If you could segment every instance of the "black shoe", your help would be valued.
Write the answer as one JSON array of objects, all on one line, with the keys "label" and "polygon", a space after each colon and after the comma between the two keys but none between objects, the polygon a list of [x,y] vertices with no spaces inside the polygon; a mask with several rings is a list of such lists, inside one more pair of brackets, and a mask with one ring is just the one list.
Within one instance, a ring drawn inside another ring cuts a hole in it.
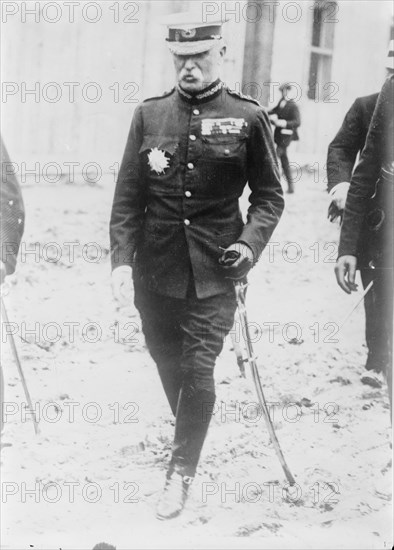
[{"label": "black shoe", "polygon": [[184,507],[188,494],[189,487],[193,480],[193,478],[188,476],[183,476],[175,471],[172,474],[167,480],[158,504],[156,512],[156,517],[161,520],[176,518],[182,511]]}]

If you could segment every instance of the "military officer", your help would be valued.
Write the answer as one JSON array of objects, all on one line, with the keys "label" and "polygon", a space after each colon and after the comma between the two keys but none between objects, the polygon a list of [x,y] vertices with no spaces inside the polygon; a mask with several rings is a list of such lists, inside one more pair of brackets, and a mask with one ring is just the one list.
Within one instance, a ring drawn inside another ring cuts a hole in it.
[{"label": "military officer", "polygon": [[[236,305],[233,280],[244,276],[258,260],[280,218],[284,205],[276,156],[266,111],[255,101],[229,90],[220,79],[220,71],[226,49],[221,35],[223,22],[198,22],[185,12],[171,17],[167,23],[168,31],[167,43],[173,57],[177,83],[169,93],[145,100],[135,110],[114,195],[110,227],[114,296],[123,303],[131,297],[131,276],[134,283],[134,300],[140,314],[147,346],[156,363],[168,401],[175,418],[175,433],[167,479],[158,507],[157,516],[161,519],[175,517],[183,509],[189,486],[194,476],[215,402],[214,371],[215,361],[222,349],[223,339],[232,326]],[[247,182],[251,190],[250,204],[245,224],[240,213],[239,199]],[[218,264],[224,250],[235,253],[238,259],[232,266]]]}]

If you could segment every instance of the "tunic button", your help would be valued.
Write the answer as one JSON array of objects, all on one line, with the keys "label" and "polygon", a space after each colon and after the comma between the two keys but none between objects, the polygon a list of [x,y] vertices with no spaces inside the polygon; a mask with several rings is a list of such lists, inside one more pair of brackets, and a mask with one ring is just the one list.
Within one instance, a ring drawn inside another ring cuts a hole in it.
[{"label": "tunic button", "polygon": [[194,164],[192,163],[188,163],[187,166],[188,169],[190,170],[194,169]]},{"label": "tunic button", "polygon": [[188,226],[190,225],[190,220],[186,219],[185,218],[184,223],[187,227]]},{"label": "tunic button", "polygon": [[21,224],[22,223],[22,219],[20,218],[18,218],[17,222],[18,220],[18,224]]},{"label": "tunic button", "polygon": [[189,198],[192,196],[192,193],[189,191],[185,191],[185,195],[188,199]]},{"label": "tunic button", "polygon": [[190,135],[190,139],[191,141],[195,141],[196,140],[196,136],[194,135]]},{"label": "tunic button", "polygon": [[230,150],[229,149],[225,149],[224,152],[224,153],[227,157],[230,153]]},{"label": "tunic button", "polygon": [[200,113],[201,112],[197,109],[194,109],[193,112],[194,115],[199,115]]},{"label": "tunic button", "polygon": [[9,204],[11,207],[14,203],[14,201],[12,200],[11,201],[10,199]]}]

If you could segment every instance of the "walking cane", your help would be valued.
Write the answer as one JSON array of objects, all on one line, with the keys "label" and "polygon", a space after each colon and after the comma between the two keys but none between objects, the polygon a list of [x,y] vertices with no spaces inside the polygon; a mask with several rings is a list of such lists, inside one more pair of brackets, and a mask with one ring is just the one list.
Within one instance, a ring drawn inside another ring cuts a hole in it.
[{"label": "walking cane", "polygon": [[[10,333],[11,338],[10,339],[11,347],[21,380],[28,406],[28,408],[32,416],[34,426],[35,434],[38,435],[39,431],[39,426],[33,409],[32,402],[27,386],[22,367],[18,354],[14,338],[12,333]],[[7,325],[9,325],[8,315],[6,309],[5,304],[1,296],[1,310],[3,318]]]},{"label": "walking cane", "polygon": [[252,377],[258,398],[275,451],[278,457],[286,477],[291,486],[295,484],[295,480],[286,462],[278,440],[273,425],[269,412],[263,391],[262,385],[256,361],[254,354],[248,326],[247,315],[245,303],[245,290],[247,285],[240,282],[235,282],[235,289],[238,308],[247,354],[247,360],[250,366]]}]

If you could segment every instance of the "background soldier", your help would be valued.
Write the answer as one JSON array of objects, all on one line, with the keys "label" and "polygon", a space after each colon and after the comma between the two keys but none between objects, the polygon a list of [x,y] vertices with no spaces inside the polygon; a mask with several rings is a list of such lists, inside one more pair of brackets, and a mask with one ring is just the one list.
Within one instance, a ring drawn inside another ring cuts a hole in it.
[{"label": "background soldier", "polygon": [[277,105],[273,109],[269,111],[270,119],[271,123],[275,125],[274,139],[277,146],[277,154],[281,162],[282,167],[288,186],[287,193],[294,193],[294,186],[289,161],[287,154],[287,149],[292,140],[300,140],[297,129],[301,122],[299,109],[294,100],[288,98],[288,94],[292,87],[290,83],[284,83],[279,88],[282,94],[282,98]]},{"label": "background soldier", "polygon": [[[382,333],[380,339],[380,354],[384,362],[383,369],[387,377],[390,399],[392,398],[392,350],[393,328],[393,201],[394,177],[394,74],[385,83],[379,96],[367,137],[366,144],[352,178],[346,203],[339,247],[339,253],[336,268],[336,275],[339,286],[348,294],[356,290],[355,277],[358,259],[358,249],[365,217],[370,217],[374,230],[370,237],[368,254],[375,269],[374,283],[376,307],[381,319],[379,326]],[[369,201],[373,197],[373,201]]]},{"label": "background soldier", "polygon": [[[266,112],[257,102],[229,90],[219,78],[225,50],[221,36],[221,22],[200,23],[184,12],[173,16],[168,24],[168,45],[173,57],[178,85],[167,94],[144,101],[135,111],[115,191],[110,226],[114,295],[121,303],[130,299],[132,271],[136,306],[140,313],[147,346],[156,363],[172,411],[176,418],[172,457],[157,515],[161,519],[177,516],[183,508],[189,486],[195,472],[212,413],[215,397],[213,372],[216,359],[222,349],[224,337],[232,327],[236,304],[232,279],[242,278],[257,261],[280,218],[284,204],[271,130]],[[238,201],[247,182],[252,192],[246,225],[242,219]],[[223,250],[239,252],[239,259],[231,266],[218,265]]]},{"label": "background soldier", "polygon": [[[347,113],[340,129],[329,146],[327,160],[328,191],[333,199],[329,208],[330,221],[334,221],[338,216],[342,217],[351,178],[357,157],[365,146],[368,131],[379,93],[357,98]],[[368,349],[368,357],[365,367],[369,374],[362,374],[361,382],[377,387],[382,387],[381,374],[387,360],[384,342],[384,332],[382,328],[383,319],[377,305],[376,287],[374,284],[364,299],[366,327],[366,341]],[[376,273],[371,262],[370,248],[375,236],[373,215],[367,215],[363,224],[357,250],[357,266],[360,272],[362,282],[364,289],[374,280]],[[394,41],[391,41],[386,62],[386,69],[388,74],[392,74],[394,69]],[[375,207],[374,202],[370,200],[368,210],[372,213]]]}]

